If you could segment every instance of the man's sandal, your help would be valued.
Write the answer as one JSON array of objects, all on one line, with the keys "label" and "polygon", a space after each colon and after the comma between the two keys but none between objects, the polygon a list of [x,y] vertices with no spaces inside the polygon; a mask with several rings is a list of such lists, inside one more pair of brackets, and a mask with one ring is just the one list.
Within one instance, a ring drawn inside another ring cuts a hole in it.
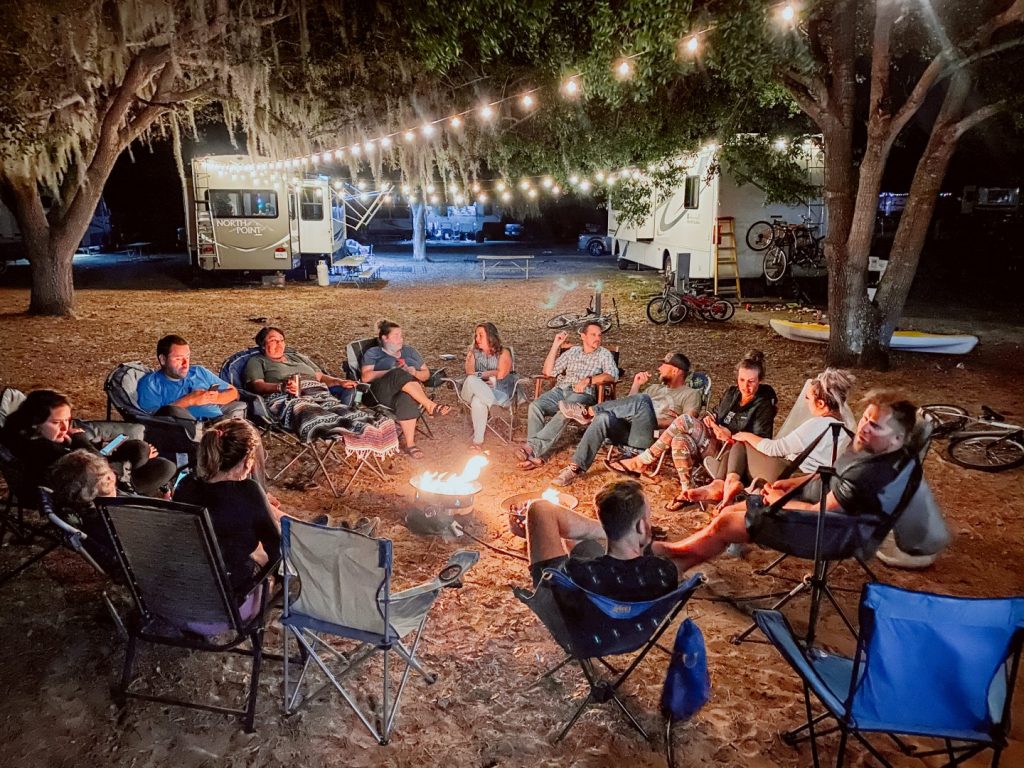
[{"label": "man's sandal", "polygon": [[411,446],[406,446],[402,451],[411,459],[417,461],[421,460],[425,458],[424,452],[416,444]]},{"label": "man's sandal", "polygon": [[678,511],[695,504],[698,502],[690,498],[690,490],[684,490],[672,500],[666,503],[665,508],[668,511]]},{"label": "man's sandal", "polygon": [[428,411],[428,415],[432,417],[448,415],[452,409],[450,405],[446,404],[435,404],[434,408]]},{"label": "man's sandal", "polygon": [[542,467],[546,463],[545,459],[538,457],[530,456],[530,457],[519,462],[516,466],[521,470],[528,471]]},{"label": "man's sandal", "polygon": [[626,468],[621,459],[604,459],[604,466],[610,471],[625,475],[632,478],[637,478],[641,477],[641,473],[635,472]]}]

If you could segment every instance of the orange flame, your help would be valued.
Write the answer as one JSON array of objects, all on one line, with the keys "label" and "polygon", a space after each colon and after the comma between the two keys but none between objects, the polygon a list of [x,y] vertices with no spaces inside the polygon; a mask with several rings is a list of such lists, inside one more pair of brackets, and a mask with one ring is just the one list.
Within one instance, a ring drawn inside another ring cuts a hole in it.
[{"label": "orange flame", "polygon": [[427,471],[413,479],[413,484],[422,491],[453,495],[461,495],[474,493],[477,489],[473,487],[473,483],[479,478],[482,468],[489,463],[485,456],[479,455],[470,458],[461,473],[457,474]]}]

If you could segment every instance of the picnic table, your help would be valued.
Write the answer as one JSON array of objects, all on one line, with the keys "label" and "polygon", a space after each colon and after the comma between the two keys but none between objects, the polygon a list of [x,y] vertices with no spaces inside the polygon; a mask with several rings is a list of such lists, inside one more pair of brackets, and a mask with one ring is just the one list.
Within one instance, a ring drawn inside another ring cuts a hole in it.
[{"label": "picnic table", "polygon": [[349,255],[335,262],[335,266],[341,269],[341,280],[351,282],[363,282],[376,278],[380,268],[370,257],[362,255]]},{"label": "picnic table", "polygon": [[499,269],[525,272],[525,279],[529,280],[530,262],[535,256],[522,254],[481,254],[476,257],[481,265],[481,278],[486,281],[488,269],[492,271]]},{"label": "picnic table", "polygon": [[140,241],[127,244],[124,249],[124,252],[129,256],[141,256],[144,249],[152,245],[152,243],[147,241]]}]

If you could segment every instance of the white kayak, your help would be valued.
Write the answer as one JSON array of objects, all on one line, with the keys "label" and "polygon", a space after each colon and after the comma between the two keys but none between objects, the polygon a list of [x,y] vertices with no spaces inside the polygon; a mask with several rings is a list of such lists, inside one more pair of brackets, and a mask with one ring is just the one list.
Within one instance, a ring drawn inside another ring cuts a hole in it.
[{"label": "white kayak", "polygon": [[[905,351],[946,354],[968,354],[978,342],[978,337],[970,335],[937,334],[917,331],[895,331],[890,342],[890,348]],[[780,335],[791,340],[818,343],[826,343],[829,338],[829,325],[819,323],[806,323],[775,319],[771,319],[770,324],[773,330]]]}]

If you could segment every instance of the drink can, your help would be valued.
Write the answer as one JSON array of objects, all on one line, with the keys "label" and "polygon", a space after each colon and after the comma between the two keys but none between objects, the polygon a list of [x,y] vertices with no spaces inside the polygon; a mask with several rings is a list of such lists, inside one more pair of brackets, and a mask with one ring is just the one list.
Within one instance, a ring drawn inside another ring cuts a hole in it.
[{"label": "drink can", "polygon": [[293,374],[292,379],[296,393],[297,394],[301,393],[300,386],[300,374]]}]

